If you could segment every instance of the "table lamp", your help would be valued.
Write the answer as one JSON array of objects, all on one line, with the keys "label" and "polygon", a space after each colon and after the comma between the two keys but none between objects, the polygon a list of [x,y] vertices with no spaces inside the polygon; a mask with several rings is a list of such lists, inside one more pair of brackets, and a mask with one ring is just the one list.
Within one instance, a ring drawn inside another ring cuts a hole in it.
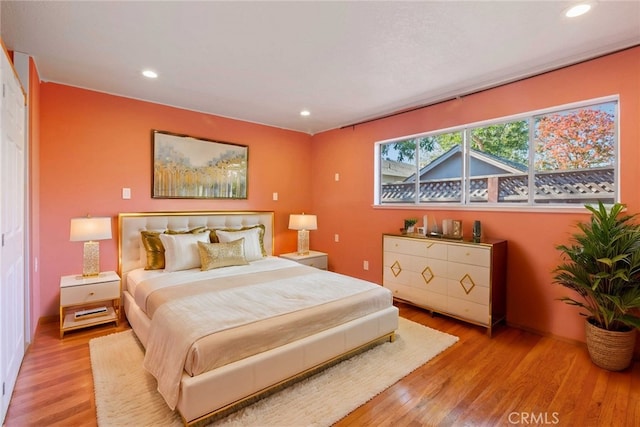
[{"label": "table lamp", "polygon": [[112,239],[112,226],[110,217],[92,217],[88,216],[80,218],[72,218],[70,229],[70,241],[84,241],[83,266],[83,277],[99,276],[99,244],[98,240]]},{"label": "table lamp", "polygon": [[294,214],[290,215],[289,224],[289,229],[298,230],[297,251],[297,255],[305,255],[309,254],[309,230],[317,230],[317,219],[316,215],[307,215],[303,214]]}]

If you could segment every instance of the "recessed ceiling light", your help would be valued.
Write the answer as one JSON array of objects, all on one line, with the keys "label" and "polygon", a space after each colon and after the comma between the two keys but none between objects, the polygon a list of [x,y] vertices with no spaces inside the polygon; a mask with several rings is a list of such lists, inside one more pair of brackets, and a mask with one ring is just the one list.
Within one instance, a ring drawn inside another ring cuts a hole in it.
[{"label": "recessed ceiling light", "polygon": [[588,12],[592,7],[592,5],[588,3],[582,3],[573,6],[566,10],[565,15],[567,17],[571,18],[575,17],[580,16]]},{"label": "recessed ceiling light", "polygon": [[300,113],[301,116],[305,116],[305,117],[310,115],[311,114],[310,111],[306,110],[302,110]]},{"label": "recessed ceiling light", "polygon": [[150,78],[157,78],[158,76],[159,75],[155,72],[151,70],[144,70],[142,73],[145,77]]}]

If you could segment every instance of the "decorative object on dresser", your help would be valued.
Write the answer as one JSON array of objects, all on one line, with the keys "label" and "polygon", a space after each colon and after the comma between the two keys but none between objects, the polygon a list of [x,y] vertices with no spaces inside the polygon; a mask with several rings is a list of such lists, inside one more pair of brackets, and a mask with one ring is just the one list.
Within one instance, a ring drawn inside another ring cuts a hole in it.
[{"label": "decorative object on dresser", "polygon": [[609,207],[599,202],[597,207],[588,205],[585,206],[592,214],[589,222],[577,224],[579,231],[572,235],[570,244],[556,246],[565,259],[554,271],[554,282],[576,292],[581,297],[575,300],[575,295],[561,297],[563,302],[586,310],[580,314],[586,317],[585,323],[586,343],[592,361],[602,368],[613,371],[625,370],[631,363],[636,340],[636,329],[640,327],[640,317],[638,313],[640,306],[640,225],[633,223],[637,214],[624,214],[625,205],[617,203]]},{"label": "decorative object on dresser", "polygon": [[485,327],[490,337],[494,326],[506,317],[506,266],[507,244],[505,240],[486,241],[479,243],[462,241],[386,234],[383,238],[383,285],[391,290],[396,298],[420,307]]},{"label": "decorative object on dresser", "polygon": [[406,218],[408,219],[404,219],[404,228],[403,230],[407,233],[414,233],[415,231],[415,225],[418,221],[417,218]]},{"label": "decorative object on dresser", "polygon": [[62,276],[60,280],[60,339],[67,331],[114,322],[118,326],[120,315],[120,297],[121,293],[120,278],[116,272],[108,271],[95,276],[88,277],[75,275]]},{"label": "decorative object on dresser", "polygon": [[298,231],[297,246],[297,251],[298,255],[305,255],[309,254],[309,230],[317,230],[317,219],[316,215],[307,215],[303,214],[291,214],[289,220],[289,229],[296,230]]},{"label": "decorative object on dresser", "polygon": [[479,220],[475,220],[473,226],[473,240],[475,243],[479,243],[481,241],[482,237],[481,223]]},{"label": "decorative object on dresser", "polygon": [[314,251],[310,250],[307,255],[299,255],[297,252],[281,254],[280,257],[288,259],[306,265],[314,267],[319,269],[326,270],[328,269],[328,254],[322,252]]},{"label": "decorative object on dresser", "polygon": [[110,217],[92,217],[89,216],[80,218],[72,218],[70,226],[70,241],[84,241],[83,262],[83,276],[87,277],[92,276],[97,276],[99,273],[99,244],[98,240],[106,240],[112,238],[112,226]]}]

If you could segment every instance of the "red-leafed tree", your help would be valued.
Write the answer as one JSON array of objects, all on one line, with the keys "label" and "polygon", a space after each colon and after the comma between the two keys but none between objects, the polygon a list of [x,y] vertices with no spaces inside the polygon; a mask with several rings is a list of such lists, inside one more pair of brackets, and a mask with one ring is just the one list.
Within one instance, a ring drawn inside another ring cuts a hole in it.
[{"label": "red-leafed tree", "polygon": [[586,108],[560,114],[551,114],[541,117],[536,124],[536,157],[535,166],[536,170],[561,170],[591,168],[612,165],[614,158],[615,141],[614,126],[614,115],[605,111]]}]

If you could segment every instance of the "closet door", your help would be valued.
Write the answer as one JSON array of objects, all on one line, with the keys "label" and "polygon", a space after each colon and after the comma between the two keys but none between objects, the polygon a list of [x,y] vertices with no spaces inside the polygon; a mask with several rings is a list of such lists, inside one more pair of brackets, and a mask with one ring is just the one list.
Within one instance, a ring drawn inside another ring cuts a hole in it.
[{"label": "closet door", "polygon": [[2,379],[2,411],[0,421],[4,420],[25,349],[25,196],[26,192],[25,179],[25,97],[18,79],[4,49],[2,49],[0,63],[0,79],[3,86],[0,101],[0,214],[1,249],[0,258],[0,332],[1,343],[0,360]]}]

